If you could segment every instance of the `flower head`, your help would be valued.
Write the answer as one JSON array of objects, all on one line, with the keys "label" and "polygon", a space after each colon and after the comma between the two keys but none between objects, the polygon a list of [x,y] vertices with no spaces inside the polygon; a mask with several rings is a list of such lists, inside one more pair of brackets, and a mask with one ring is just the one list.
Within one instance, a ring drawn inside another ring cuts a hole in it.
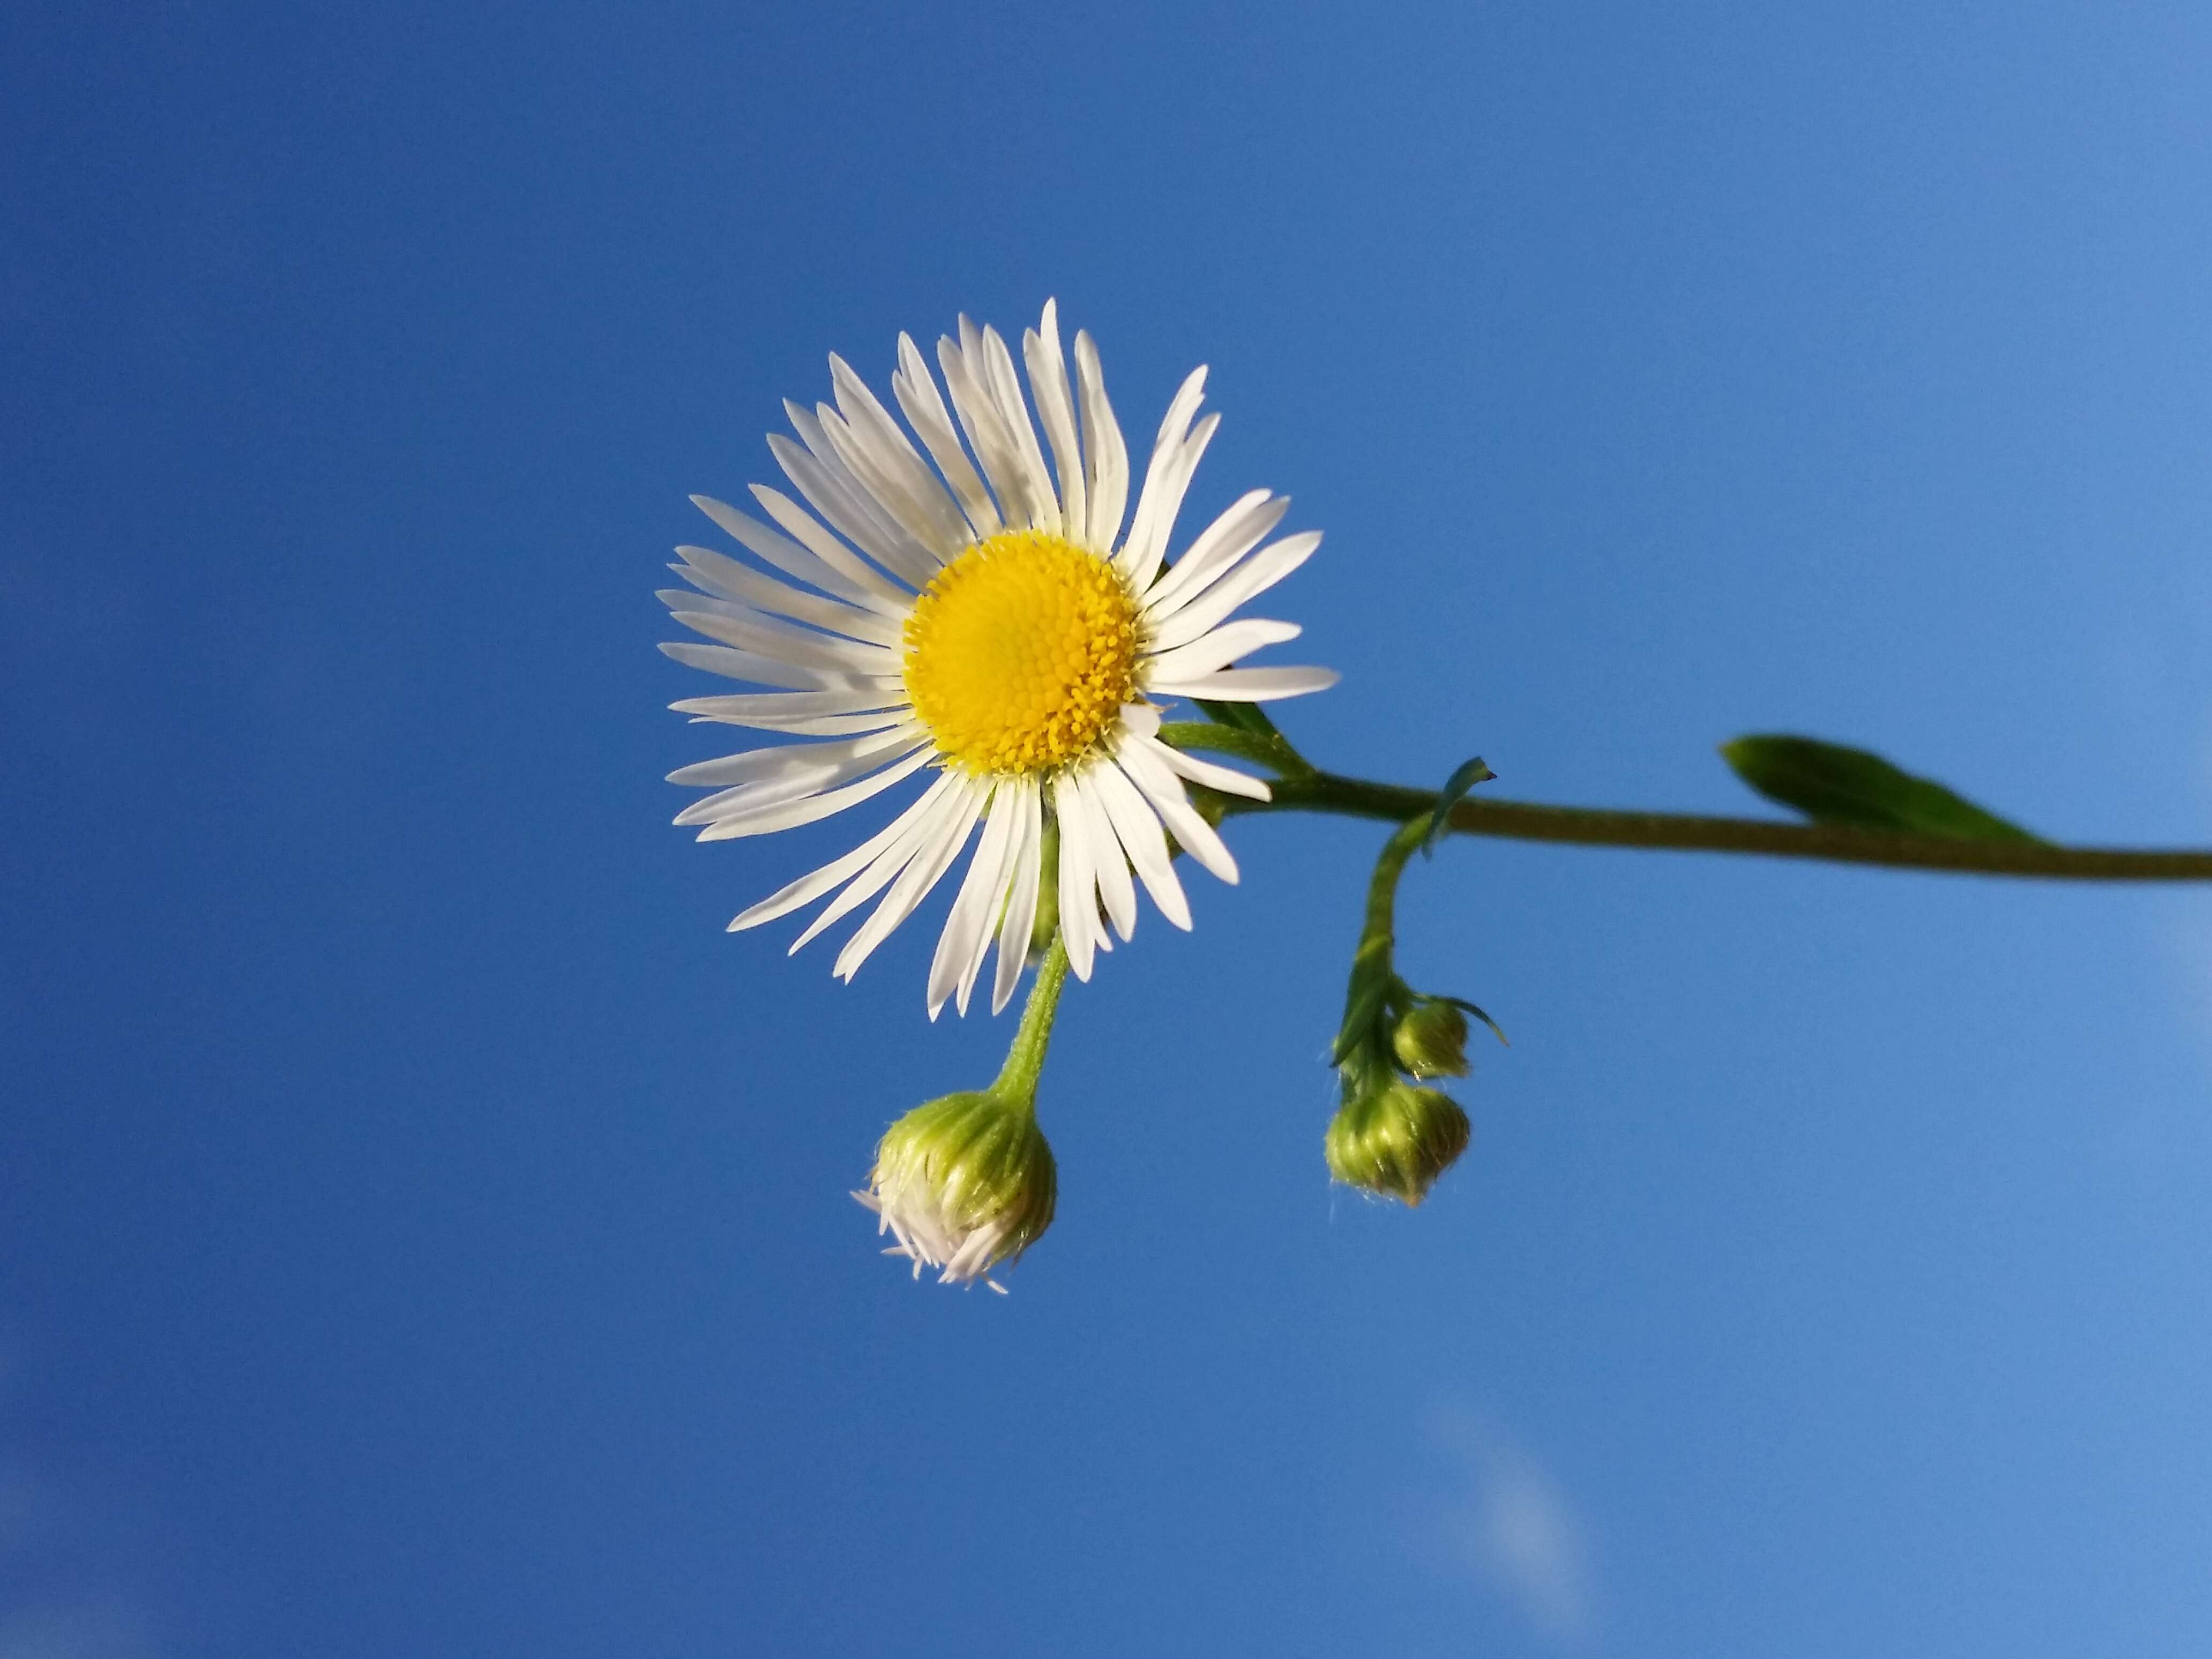
[{"label": "flower head", "polygon": [[916,1109],[895,1122],[879,1144],[868,1190],[854,1195],[880,1216],[879,1231],[889,1231],[898,1242],[890,1253],[909,1256],[917,1278],[925,1267],[939,1269],[940,1283],[972,1281],[1018,1258],[1051,1224],[1056,1200],[1056,1167],[1030,1103],[994,1090],[951,1095]]},{"label": "flower head", "polygon": [[1322,690],[1338,678],[1327,669],[1231,665],[1301,631],[1295,624],[1231,615],[1306,561],[1321,541],[1312,532],[1266,542],[1290,503],[1264,489],[1244,495],[1168,562],[1167,550],[1183,495],[1220,417],[1199,415],[1205,369],[1188,377],[1163,421],[1132,513],[1129,456],[1089,336],[1075,336],[1072,378],[1051,302],[1023,341],[1028,399],[1005,341],[966,320],[936,350],[950,405],[914,342],[902,334],[891,387],[901,422],[839,357],[830,357],[835,404],[785,405],[798,441],[771,435],[769,447],[803,502],[766,485],[752,489],[771,525],[707,497],[694,498],[707,515],[775,574],[702,547],[678,548],[686,589],[661,594],[678,620],[712,642],[665,645],[678,660],[771,690],[684,700],[673,707],[698,718],[800,738],[682,768],[671,781],[716,788],[677,817],[708,841],[757,836],[823,820],[928,770],[921,794],[861,846],[740,914],[734,932],[829,899],[793,949],[873,899],[833,969],[848,979],[975,844],[928,975],[930,1015],[951,1000],[963,1012],[995,939],[994,1012],[1008,1001],[1024,965],[1038,903],[1047,822],[1059,830],[1058,910],[1073,971],[1087,980],[1097,954],[1133,932],[1139,885],[1171,923],[1192,925],[1166,836],[1222,880],[1237,880],[1234,858],[1186,795],[1187,781],[1266,799],[1265,782],[1161,744],[1159,702],[1179,696],[1259,702]]}]

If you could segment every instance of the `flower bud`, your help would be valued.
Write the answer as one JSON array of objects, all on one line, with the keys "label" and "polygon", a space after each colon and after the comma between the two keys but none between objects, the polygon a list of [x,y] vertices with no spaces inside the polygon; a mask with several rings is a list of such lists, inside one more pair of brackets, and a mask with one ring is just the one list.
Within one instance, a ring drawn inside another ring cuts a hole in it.
[{"label": "flower bud", "polygon": [[867,1190],[853,1195],[880,1216],[879,1231],[893,1233],[898,1244],[886,1253],[911,1257],[916,1278],[924,1267],[939,1268],[942,1283],[972,1281],[1018,1258],[1049,1225],[1055,1206],[1056,1170],[1053,1155],[1030,1107],[988,1091],[953,1094],[915,1109],[893,1124],[879,1143]]},{"label": "flower bud", "polygon": [[1437,1179],[1463,1152],[1472,1135],[1468,1120],[1456,1102],[1438,1090],[1395,1080],[1364,1096],[1345,1102],[1330,1123],[1325,1137],[1325,1157],[1334,1179],[1373,1195],[1396,1198],[1411,1206],[1419,1205]]},{"label": "flower bud", "polygon": [[1470,1068],[1465,1054],[1468,1028],[1466,1018],[1460,1009],[1448,1001],[1424,998],[1398,1021],[1392,1033],[1392,1046],[1397,1059],[1408,1073],[1419,1079],[1466,1075]]}]

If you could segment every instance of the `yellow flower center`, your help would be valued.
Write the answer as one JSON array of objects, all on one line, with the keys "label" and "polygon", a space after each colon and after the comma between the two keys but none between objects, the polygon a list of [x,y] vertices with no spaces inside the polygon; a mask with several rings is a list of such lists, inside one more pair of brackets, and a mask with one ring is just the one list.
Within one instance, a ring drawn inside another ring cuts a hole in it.
[{"label": "yellow flower center", "polygon": [[996,534],[967,549],[937,574],[919,597],[904,629],[904,680],[911,702],[941,753],[970,773],[1038,773],[1066,765],[1091,750],[1134,695],[1138,611],[1123,582],[1107,561],[1054,534],[1014,530]]}]

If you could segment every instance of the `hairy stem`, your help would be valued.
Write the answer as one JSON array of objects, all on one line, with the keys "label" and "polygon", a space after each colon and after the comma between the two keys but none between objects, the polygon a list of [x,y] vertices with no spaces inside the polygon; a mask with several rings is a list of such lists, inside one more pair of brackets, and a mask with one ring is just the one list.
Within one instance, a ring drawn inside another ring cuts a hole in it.
[{"label": "hairy stem", "polygon": [[[2120,849],[1945,838],[1826,824],[1803,824],[1736,817],[1567,807],[1492,799],[1458,802],[1448,817],[1452,833],[1585,845],[1747,854],[1953,872],[2044,878],[2118,881],[2212,881],[2212,851],[2192,849]],[[1271,779],[1273,799],[1264,803],[1231,796],[1220,796],[1226,814],[1308,811],[1401,822],[1434,808],[1437,793],[1319,773]],[[1221,742],[1221,752],[1244,752]]]},{"label": "hairy stem", "polygon": [[1001,1072],[992,1086],[993,1092],[1010,1100],[1017,1100],[1033,1109],[1036,1092],[1068,965],[1068,959],[1063,938],[1056,930],[1038,968],[1024,1010]]}]

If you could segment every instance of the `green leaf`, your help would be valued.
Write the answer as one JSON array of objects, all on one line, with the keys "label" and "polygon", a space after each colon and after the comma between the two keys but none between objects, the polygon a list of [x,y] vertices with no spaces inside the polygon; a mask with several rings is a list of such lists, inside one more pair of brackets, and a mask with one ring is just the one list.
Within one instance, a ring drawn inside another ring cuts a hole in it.
[{"label": "green leaf", "polygon": [[1510,1042],[1503,1030],[1491,1016],[1475,1004],[1464,999],[1455,997],[1444,997],[1437,1000],[1446,1002],[1478,1019],[1492,1031],[1502,1045],[1510,1047]]},{"label": "green leaf", "polygon": [[1358,1048],[1374,1036],[1376,1024],[1389,988],[1387,979],[1378,979],[1360,989],[1349,1004],[1331,1049],[1330,1064],[1341,1066]]},{"label": "green leaf", "polygon": [[2038,843],[2042,839],[1960,797],[1942,785],[1904,771],[1872,752],[1791,735],[1753,733],[1721,746],[1720,753],[1741,779],[1759,793],[1803,814],[1814,822],[1953,839]]},{"label": "green leaf", "polygon": [[1194,705],[1217,724],[1267,737],[1279,737],[1280,733],[1268,715],[1256,703],[1237,702],[1219,702],[1194,699]]},{"label": "green leaf", "polygon": [[1433,846],[1444,832],[1452,809],[1475,786],[1497,776],[1479,756],[1460,765],[1448,780],[1431,817],[1430,823],[1420,846],[1425,857],[1432,855]]}]

